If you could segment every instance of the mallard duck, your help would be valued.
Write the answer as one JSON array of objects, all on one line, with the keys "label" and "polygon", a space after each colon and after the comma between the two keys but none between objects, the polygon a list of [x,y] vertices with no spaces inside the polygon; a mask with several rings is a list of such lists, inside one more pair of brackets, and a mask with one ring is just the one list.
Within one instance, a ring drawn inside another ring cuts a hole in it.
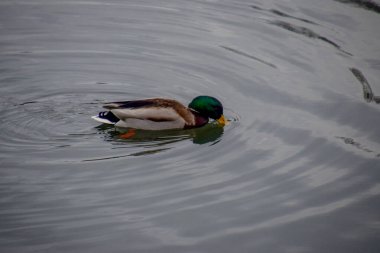
[{"label": "mallard duck", "polygon": [[100,112],[97,116],[91,117],[100,123],[111,124],[120,127],[149,130],[183,129],[200,127],[208,123],[210,118],[215,120],[222,125],[226,125],[226,120],[223,114],[223,106],[219,100],[210,96],[198,96],[192,100],[188,107],[173,99],[159,98],[154,98],[130,101],[123,101],[107,103],[102,106],[109,111]]}]

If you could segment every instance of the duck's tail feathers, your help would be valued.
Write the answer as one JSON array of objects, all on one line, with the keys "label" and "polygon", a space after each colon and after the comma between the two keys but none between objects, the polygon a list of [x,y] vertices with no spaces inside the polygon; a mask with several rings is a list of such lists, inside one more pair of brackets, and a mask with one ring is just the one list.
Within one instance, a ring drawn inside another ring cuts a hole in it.
[{"label": "duck's tail feathers", "polygon": [[92,116],[93,119],[97,121],[102,123],[115,125],[119,120],[111,111],[102,111],[104,112],[100,112],[97,116]]}]

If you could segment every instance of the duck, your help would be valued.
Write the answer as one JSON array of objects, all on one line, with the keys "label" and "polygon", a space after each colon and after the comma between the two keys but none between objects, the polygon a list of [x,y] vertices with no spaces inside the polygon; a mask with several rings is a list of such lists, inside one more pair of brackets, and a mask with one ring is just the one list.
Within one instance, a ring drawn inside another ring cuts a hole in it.
[{"label": "duck", "polygon": [[106,124],[110,124],[118,127],[135,129],[150,130],[188,129],[201,127],[205,125],[212,119],[222,126],[226,125],[226,119],[223,113],[223,107],[221,102],[214,97],[203,95],[194,98],[187,107],[181,103],[174,99],[164,98],[152,98],[127,101],[122,101],[105,103],[103,106],[108,111],[102,111],[96,116],[91,117],[97,121]]}]

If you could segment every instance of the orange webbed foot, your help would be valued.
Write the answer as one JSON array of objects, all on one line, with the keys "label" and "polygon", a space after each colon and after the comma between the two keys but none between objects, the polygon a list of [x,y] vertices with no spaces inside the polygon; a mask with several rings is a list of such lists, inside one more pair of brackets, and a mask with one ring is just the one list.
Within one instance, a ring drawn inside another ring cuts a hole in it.
[{"label": "orange webbed foot", "polygon": [[135,137],[136,131],[135,129],[129,129],[128,132],[127,132],[118,136],[123,139],[128,139],[133,137],[134,135]]}]

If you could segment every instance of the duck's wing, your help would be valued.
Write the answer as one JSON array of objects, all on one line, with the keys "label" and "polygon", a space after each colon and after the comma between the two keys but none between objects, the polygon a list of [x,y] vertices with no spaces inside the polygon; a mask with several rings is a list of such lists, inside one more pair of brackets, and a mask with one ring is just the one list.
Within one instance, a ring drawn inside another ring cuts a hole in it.
[{"label": "duck's wing", "polygon": [[158,122],[171,121],[175,121],[181,118],[180,113],[179,115],[178,110],[187,110],[182,104],[174,100],[158,98],[152,98],[154,99],[149,99],[129,101],[122,101],[107,103],[104,106],[104,108],[109,110],[117,117],[121,120],[125,120],[128,118],[132,118],[145,120],[149,120]]},{"label": "duck's wing", "polygon": [[126,101],[122,101],[105,103],[103,107],[104,108],[109,110],[118,109],[136,109],[145,107],[149,107],[157,105],[158,103],[152,99],[145,99],[147,100],[142,100]]}]

